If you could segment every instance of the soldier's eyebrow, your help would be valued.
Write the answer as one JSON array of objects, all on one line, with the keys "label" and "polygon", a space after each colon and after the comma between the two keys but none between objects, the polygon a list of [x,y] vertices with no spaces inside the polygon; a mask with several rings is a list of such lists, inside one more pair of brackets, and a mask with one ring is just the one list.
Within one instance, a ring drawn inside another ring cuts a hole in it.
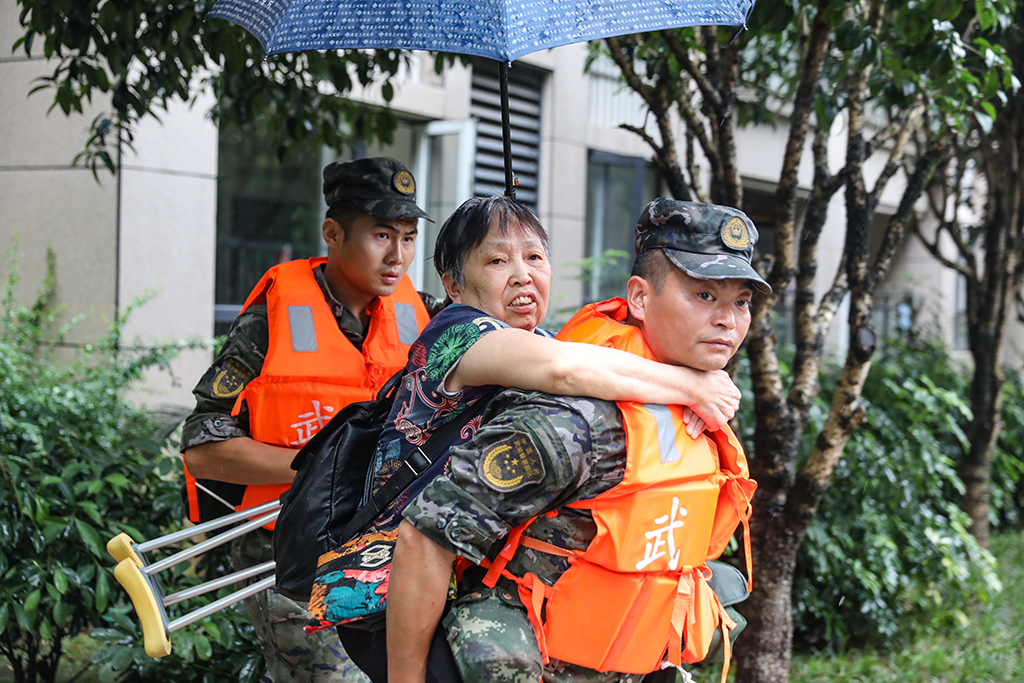
[{"label": "soldier's eyebrow", "polygon": [[409,231],[403,231],[400,226],[382,222],[377,224],[375,227],[389,230],[396,233],[400,233],[406,235],[418,235],[418,226],[413,226]]}]

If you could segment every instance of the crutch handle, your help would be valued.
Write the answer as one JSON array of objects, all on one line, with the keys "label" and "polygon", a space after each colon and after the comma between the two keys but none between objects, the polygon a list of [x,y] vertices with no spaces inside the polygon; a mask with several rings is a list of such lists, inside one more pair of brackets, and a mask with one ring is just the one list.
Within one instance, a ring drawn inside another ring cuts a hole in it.
[{"label": "crutch handle", "polygon": [[154,584],[154,579],[141,571],[140,567],[131,557],[120,560],[114,571],[115,577],[129,595],[143,630],[145,652],[151,657],[157,658],[171,654],[171,646],[166,613],[163,606],[163,599],[159,587]]},{"label": "crutch handle", "polygon": [[106,547],[109,554],[118,562],[128,559],[132,560],[137,566],[142,567],[149,563],[137,551],[137,546],[132,538],[127,533],[122,532],[108,541]]}]

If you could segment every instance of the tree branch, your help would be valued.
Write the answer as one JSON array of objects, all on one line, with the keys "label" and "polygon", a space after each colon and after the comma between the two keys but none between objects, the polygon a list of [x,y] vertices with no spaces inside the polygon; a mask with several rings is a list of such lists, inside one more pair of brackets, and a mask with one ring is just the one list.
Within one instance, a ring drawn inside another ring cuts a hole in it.
[{"label": "tree branch", "polygon": [[898,209],[890,218],[880,247],[875,257],[873,265],[866,279],[867,290],[873,293],[878,285],[888,272],[893,256],[903,239],[906,221],[912,218],[915,205],[942,157],[942,151],[936,147],[932,147],[918,160],[913,175],[909,178]]},{"label": "tree branch", "polygon": [[818,8],[813,23],[803,63],[803,68],[790,117],[790,128],[779,181],[775,195],[776,204],[775,221],[776,256],[768,282],[776,289],[782,290],[787,286],[795,271],[795,219],[798,184],[798,171],[807,135],[808,124],[819,82],[825,53],[831,31],[831,24],[825,15],[829,4],[828,0],[819,0]]},{"label": "tree branch", "polygon": [[704,194],[700,183],[699,170],[696,164],[694,145],[694,136],[688,126],[686,129],[686,160],[687,172],[689,176],[691,189],[699,202],[708,203],[707,197]]},{"label": "tree branch", "polygon": [[665,41],[670,51],[684,69],[690,76],[700,90],[705,101],[721,117],[723,105],[721,94],[701,71],[697,69],[690,59],[687,48],[683,45],[673,30],[660,30],[660,34]]},{"label": "tree branch", "polygon": [[789,394],[789,401],[802,416],[806,416],[817,392],[817,384],[825,335],[831,323],[831,315],[823,316],[821,311],[815,309],[815,286],[816,282],[819,240],[827,217],[828,206],[834,193],[841,187],[828,172],[827,146],[829,132],[819,124],[816,129],[813,150],[815,162],[815,172],[814,183],[800,238],[796,293],[794,303],[796,342],[796,352],[793,364],[793,380]]},{"label": "tree branch", "polygon": [[717,173],[721,165],[717,148],[708,135],[701,120],[688,97],[688,93],[683,87],[676,99],[680,114],[686,123],[687,131],[692,133],[700,144],[701,148],[711,167],[713,173]]},{"label": "tree branch", "polygon": [[[877,204],[878,200],[887,184],[899,169],[912,133],[919,122],[919,114],[923,111],[923,107],[916,107],[911,111],[905,111],[893,122],[900,121],[894,144],[886,164],[869,195],[872,202]],[[871,145],[867,144],[867,154],[870,158],[871,150]]]},{"label": "tree branch", "polygon": [[643,98],[650,109],[655,110],[657,102],[653,89],[644,83],[633,67],[631,60],[627,58],[617,37],[610,37],[605,39],[611,57],[619,67],[628,85]]}]

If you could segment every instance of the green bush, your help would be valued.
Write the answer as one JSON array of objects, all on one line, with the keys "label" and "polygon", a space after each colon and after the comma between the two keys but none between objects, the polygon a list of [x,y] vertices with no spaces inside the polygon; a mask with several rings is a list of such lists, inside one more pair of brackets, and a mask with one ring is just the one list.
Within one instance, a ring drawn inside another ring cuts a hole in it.
[{"label": "green bush", "polygon": [[991,462],[991,501],[990,520],[994,528],[1020,530],[1024,525],[1024,382],[1019,371],[1007,370],[1003,395],[1002,428]]},{"label": "green bush", "polygon": [[[862,395],[867,407],[866,421],[853,432],[798,554],[793,597],[794,640],[796,647],[837,648],[871,641],[892,644],[911,621],[935,623],[962,622],[971,605],[987,600],[1000,588],[992,559],[967,532],[968,520],[958,507],[963,488],[956,469],[965,445],[964,429],[971,418],[967,398],[968,378],[958,370],[941,344],[921,339],[890,340],[875,360]],[[839,368],[826,368],[821,379],[823,391],[815,403],[801,450],[805,458],[827,414]],[[753,425],[749,406],[741,425]]]},{"label": "green bush", "polygon": [[[152,539],[179,527],[184,513],[180,495],[180,458],[164,455],[157,418],[125,400],[125,392],[148,368],[167,366],[176,349],[132,347],[122,343],[123,320],[99,343],[84,347],[73,362],[55,363],[54,350],[68,330],[55,328],[53,305],[54,259],[50,254],[48,278],[40,294],[29,305],[15,305],[17,270],[14,258],[8,258],[9,271],[0,305],[0,572],[0,654],[7,659],[16,683],[55,680],[65,640],[91,628],[95,637],[118,642],[96,653],[95,660],[130,681],[138,670],[163,664],[166,671],[183,670],[174,680],[246,680],[259,656],[239,610],[222,613],[185,633],[175,634],[176,654],[157,663],[144,656],[124,593],[112,577],[113,562],[104,547],[106,540],[124,530],[137,539]],[[195,583],[197,571],[189,568],[171,579],[171,585]],[[225,564],[222,558],[210,557],[205,562]]]},{"label": "green bush", "polygon": [[963,488],[956,469],[967,440],[964,430],[971,417],[967,399],[967,380],[953,365],[943,346],[933,342],[913,340],[903,343],[891,340],[872,368],[863,393],[868,408],[865,423],[852,434],[799,555],[794,587],[795,631],[802,644],[839,646],[881,638],[891,642],[911,617],[918,621],[965,620],[968,607],[979,600],[987,601],[999,587],[992,558],[967,532],[968,518],[958,507]]}]

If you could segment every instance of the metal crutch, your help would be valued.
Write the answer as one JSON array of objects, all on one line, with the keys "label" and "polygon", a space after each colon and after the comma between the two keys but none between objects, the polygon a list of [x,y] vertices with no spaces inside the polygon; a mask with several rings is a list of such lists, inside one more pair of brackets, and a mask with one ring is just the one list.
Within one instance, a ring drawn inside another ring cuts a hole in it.
[{"label": "metal crutch", "polygon": [[[156,659],[171,653],[170,633],[275,585],[275,562],[271,561],[230,574],[166,596],[156,577],[157,573],[199,555],[275,520],[279,514],[281,506],[280,501],[273,501],[212,520],[138,545],[127,533],[122,532],[108,541],[107,550],[117,563],[114,573],[115,577],[129,595],[142,627],[146,654]],[[271,573],[267,577],[172,621],[168,620],[165,607],[221,588],[235,582],[266,574]],[[145,553],[236,523],[241,520],[248,520],[237,527],[155,562],[150,562]]]}]

